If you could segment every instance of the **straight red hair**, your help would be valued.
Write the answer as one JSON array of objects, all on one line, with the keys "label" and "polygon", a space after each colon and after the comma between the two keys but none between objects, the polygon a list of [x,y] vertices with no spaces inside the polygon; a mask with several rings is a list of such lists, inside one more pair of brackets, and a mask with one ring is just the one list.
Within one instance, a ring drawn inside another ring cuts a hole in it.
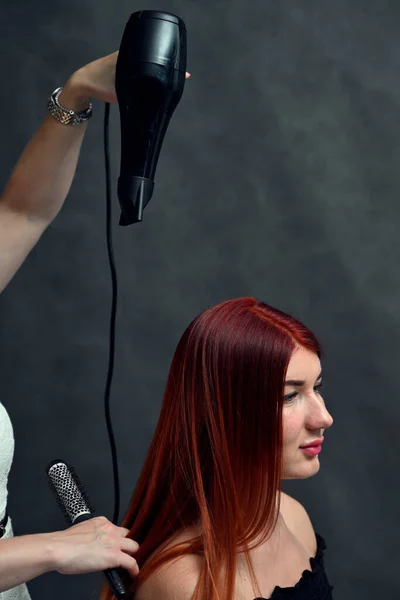
[{"label": "straight red hair", "polygon": [[[123,523],[130,531],[129,536],[141,545],[136,557],[141,572],[135,580],[128,582],[133,598],[135,590],[160,567],[186,554],[199,554],[204,558],[203,566],[192,600],[234,600],[237,548],[244,552],[256,594],[260,594],[250,559],[249,550],[267,539],[275,527],[279,510],[279,493],[282,476],[282,409],[285,377],[289,361],[296,347],[301,346],[320,356],[320,346],[311,331],[294,318],[253,298],[247,297],[224,302],[205,310],[189,325],[179,342],[172,361],[158,424],[146,459]],[[178,535],[194,524],[198,528],[199,536],[183,543],[170,545]],[[108,588],[103,588],[102,600],[111,600],[113,596]]]}]

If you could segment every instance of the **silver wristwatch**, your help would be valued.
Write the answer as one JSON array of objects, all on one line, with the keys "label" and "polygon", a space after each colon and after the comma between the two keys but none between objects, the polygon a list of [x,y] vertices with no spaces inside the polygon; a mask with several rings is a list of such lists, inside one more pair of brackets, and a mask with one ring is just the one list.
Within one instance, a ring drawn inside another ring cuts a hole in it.
[{"label": "silver wristwatch", "polygon": [[62,124],[74,126],[86,122],[92,115],[92,103],[90,103],[88,109],[79,113],[61,106],[58,100],[63,88],[59,86],[51,95],[48,101],[47,107],[50,114]]}]

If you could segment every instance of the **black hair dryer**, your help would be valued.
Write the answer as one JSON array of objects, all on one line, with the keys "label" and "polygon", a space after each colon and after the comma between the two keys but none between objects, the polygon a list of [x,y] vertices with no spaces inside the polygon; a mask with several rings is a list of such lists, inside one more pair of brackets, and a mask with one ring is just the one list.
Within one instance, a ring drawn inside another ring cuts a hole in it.
[{"label": "black hair dryer", "polygon": [[121,128],[121,154],[120,175],[118,181],[118,197],[121,210],[120,225],[128,225],[141,221],[144,209],[152,197],[155,173],[160,152],[166,131],[173,113],[183,93],[185,83],[187,52],[185,23],[178,17],[169,13],[150,10],[144,10],[133,13],[130,17],[123,34],[116,66],[115,87],[119,105]]}]

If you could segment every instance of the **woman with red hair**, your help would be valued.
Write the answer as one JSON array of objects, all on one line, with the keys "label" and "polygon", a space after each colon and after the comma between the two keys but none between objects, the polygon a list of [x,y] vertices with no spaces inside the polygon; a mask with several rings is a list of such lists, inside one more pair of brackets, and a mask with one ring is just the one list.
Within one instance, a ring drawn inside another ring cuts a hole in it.
[{"label": "woman with red hair", "polygon": [[[159,420],[146,460],[123,523],[140,546],[136,559],[140,568],[139,576],[129,582],[131,597],[138,600],[248,600],[266,598],[292,600],[327,600],[332,598],[323,563],[324,539],[315,534],[307,513],[299,503],[279,490],[283,479],[306,478],[318,473],[323,433],[333,422],[321,395],[322,379],[319,344],[311,331],[294,318],[252,298],[241,298],[216,305],[201,313],[184,332],[173,358]],[[105,588],[101,599],[110,600],[113,594]]]}]

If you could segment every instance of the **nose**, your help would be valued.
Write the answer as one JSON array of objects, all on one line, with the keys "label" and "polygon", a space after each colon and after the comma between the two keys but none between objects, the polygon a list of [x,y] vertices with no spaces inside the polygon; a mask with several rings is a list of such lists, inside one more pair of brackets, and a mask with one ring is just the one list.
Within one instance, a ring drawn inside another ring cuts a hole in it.
[{"label": "nose", "polygon": [[307,425],[308,429],[314,430],[321,429],[325,430],[332,426],[334,421],[332,416],[327,409],[324,401],[322,397],[317,395],[312,399],[308,414]]}]

